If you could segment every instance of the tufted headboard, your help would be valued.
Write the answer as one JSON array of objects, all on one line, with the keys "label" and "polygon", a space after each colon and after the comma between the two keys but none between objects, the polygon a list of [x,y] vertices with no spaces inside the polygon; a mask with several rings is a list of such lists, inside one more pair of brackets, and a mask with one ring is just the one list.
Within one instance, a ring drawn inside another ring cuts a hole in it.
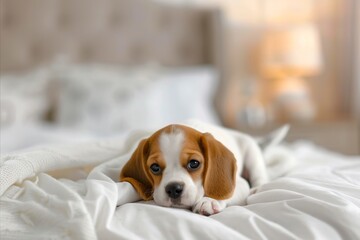
[{"label": "tufted headboard", "polygon": [[204,9],[166,5],[147,0],[0,0],[0,21],[1,25],[0,40],[0,73],[28,69],[54,60],[59,57],[64,57],[73,62],[95,62],[115,64],[138,64],[153,61],[166,65],[178,66],[216,63],[217,42],[216,38],[217,24],[219,13],[216,9]]}]

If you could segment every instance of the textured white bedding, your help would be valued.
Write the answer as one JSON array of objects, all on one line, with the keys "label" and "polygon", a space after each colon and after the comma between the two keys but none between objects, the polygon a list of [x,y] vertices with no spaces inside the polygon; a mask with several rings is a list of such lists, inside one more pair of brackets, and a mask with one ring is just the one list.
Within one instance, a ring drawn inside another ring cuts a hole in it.
[{"label": "textured white bedding", "polygon": [[0,232],[2,239],[152,239],[360,239],[360,157],[349,157],[329,152],[305,143],[299,143],[289,146],[297,161],[297,166],[285,176],[274,180],[265,185],[254,194],[248,197],[248,205],[230,207],[218,214],[208,217],[201,216],[186,210],[160,207],[148,202],[131,203],[130,192],[134,191],[129,184],[116,182],[122,165],[126,162],[139,139],[151,132],[135,132],[127,137],[63,146],[44,147],[40,149],[4,156],[1,160],[0,203],[1,213]]}]

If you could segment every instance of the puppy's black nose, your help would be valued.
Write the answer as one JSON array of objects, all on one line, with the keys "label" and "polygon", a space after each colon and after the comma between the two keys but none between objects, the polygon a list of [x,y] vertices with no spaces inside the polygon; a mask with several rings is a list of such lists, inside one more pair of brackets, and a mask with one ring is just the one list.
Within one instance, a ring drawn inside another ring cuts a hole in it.
[{"label": "puppy's black nose", "polygon": [[165,188],[165,190],[168,195],[171,199],[176,199],[180,197],[183,191],[184,184],[183,183],[173,182],[174,183],[169,183]]}]

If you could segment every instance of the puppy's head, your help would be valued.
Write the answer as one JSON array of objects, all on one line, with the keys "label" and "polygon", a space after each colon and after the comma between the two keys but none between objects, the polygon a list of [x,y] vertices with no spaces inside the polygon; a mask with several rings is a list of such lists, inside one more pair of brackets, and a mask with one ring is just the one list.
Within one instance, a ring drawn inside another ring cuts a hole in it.
[{"label": "puppy's head", "polygon": [[147,139],[142,140],[128,162],[121,171],[120,177],[120,181],[130,182],[144,200],[154,199],[156,204],[169,207],[177,207],[188,208],[192,206],[201,198],[205,196],[220,200],[230,198],[234,192],[236,173],[236,161],[233,154],[221,143],[208,133],[201,133],[191,128],[180,125],[170,125],[154,133],[154,134]]}]

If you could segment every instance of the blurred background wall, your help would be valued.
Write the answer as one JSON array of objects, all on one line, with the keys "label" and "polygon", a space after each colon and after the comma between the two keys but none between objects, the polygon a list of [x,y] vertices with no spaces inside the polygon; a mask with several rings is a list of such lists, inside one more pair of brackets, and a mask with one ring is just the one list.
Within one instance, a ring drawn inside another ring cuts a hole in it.
[{"label": "blurred background wall", "polygon": [[[172,0],[90,0],[63,1],[57,0],[0,0],[0,64],[2,141],[11,142],[15,147],[19,142],[16,138],[26,125],[47,126],[47,130],[37,142],[43,142],[51,136],[54,141],[58,140],[53,128],[62,133],[62,139],[70,138],[63,132],[64,126],[73,133],[80,130],[92,136],[106,135],[136,128],[156,128],[168,123],[194,118],[256,134],[261,134],[281,124],[289,122],[293,125],[292,139],[305,138],[333,148],[355,153],[359,151],[360,77],[360,37],[359,0],[305,0],[299,1],[277,0],[248,0],[244,1],[228,0]],[[29,127],[30,135],[21,146],[25,146],[32,135],[40,135]],[[341,135],[345,141],[329,141]]]}]

